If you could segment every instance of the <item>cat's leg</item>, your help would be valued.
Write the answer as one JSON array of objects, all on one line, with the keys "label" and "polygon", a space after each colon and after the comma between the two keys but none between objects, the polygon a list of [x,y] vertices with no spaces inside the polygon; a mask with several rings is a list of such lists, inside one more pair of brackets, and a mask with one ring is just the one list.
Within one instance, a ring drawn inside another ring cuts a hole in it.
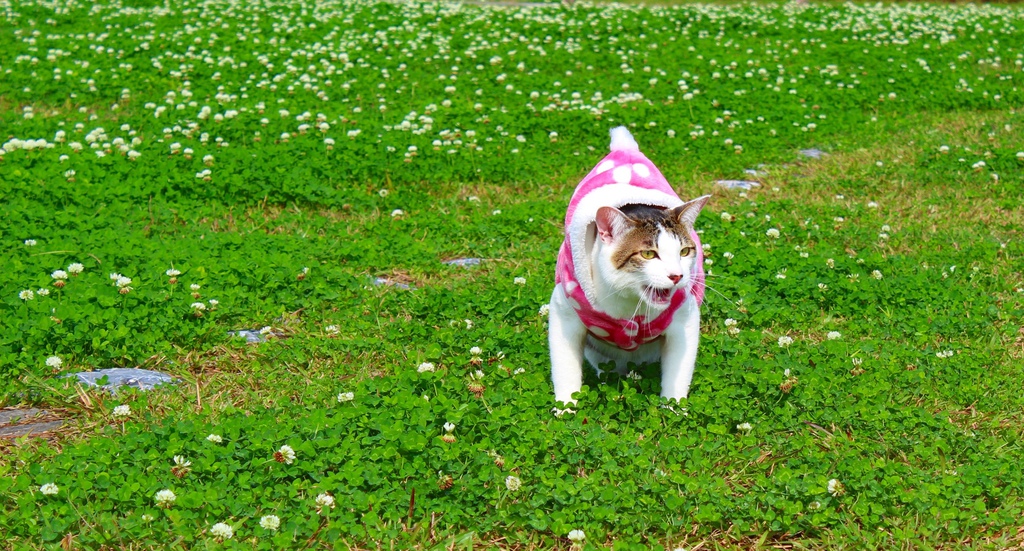
[{"label": "cat's leg", "polygon": [[664,333],[665,338],[662,349],[661,367],[662,373],[662,385],[661,396],[667,398],[681,400],[687,397],[695,366],[699,338],[700,322],[699,305],[694,297],[689,297],[674,314],[673,320]]},{"label": "cat's leg", "polygon": [[552,369],[552,379],[556,401],[568,404],[576,404],[571,395],[581,389],[583,376],[582,371],[586,333],[586,329],[576,312],[569,304],[560,286],[556,286],[551,299],[549,313],[549,347]]}]

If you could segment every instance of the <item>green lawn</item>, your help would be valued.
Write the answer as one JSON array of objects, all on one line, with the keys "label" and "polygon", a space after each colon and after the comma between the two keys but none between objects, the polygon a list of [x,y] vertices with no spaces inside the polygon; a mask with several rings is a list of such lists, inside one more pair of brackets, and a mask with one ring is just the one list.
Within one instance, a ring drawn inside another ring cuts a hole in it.
[{"label": "green lawn", "polygon": [[[65,427],[46,438],[0,439],[0,549],[67,549],[725,548],[984,549],[1023,546],[1024,274],[1024,8],[986,5],[754,5],[484,7],[451,3],[338,2],[237,5],[227,2],[50,3],[14,1],[0,19],[0,407],[41,407],[65,419]],[[609,128],[624,124],[684,198],[715,194],[699,219],[709,276],[696,374],[686,403],[663,404],[656,365],[636,368],[640,378],[588,377],[575,414],[554,417],[543,306],[550,295],[565,209],[575,184],[607,153]],[[109,367],[142,367],[172,374],[179,383],[153,391],[109,393],[77,387],[60,375]],[[269,330],[267,341],[250,345],[229,330]],[[750,191],[723,189],[722,179],[757,180]],[[443,263],[464,257],[483,260],[466,268]]]}]

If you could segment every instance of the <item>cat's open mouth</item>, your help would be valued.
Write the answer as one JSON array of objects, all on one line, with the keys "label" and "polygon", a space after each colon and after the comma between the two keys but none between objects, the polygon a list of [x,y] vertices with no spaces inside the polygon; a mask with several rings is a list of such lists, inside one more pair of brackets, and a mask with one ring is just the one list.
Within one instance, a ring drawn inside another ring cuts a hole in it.
[{"label": "cat's open mouth", "polygon": [[673,288],[649,288],[646,292],[647,298],[650,303],[657,305],[667,305],[671,300]]}]

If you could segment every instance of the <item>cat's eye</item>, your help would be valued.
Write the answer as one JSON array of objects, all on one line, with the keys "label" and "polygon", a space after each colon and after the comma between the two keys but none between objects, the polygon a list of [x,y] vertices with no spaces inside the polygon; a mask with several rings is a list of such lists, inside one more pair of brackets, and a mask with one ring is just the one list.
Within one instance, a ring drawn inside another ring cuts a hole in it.
[{"label": "cat's eye", "polygon": [[644,250],[639,253],[642,258],[647,260],[654,259],[657,255],[656,251],[652,250]]},{"label": "cat's eye", "polygon": [[683,247],[680,252],[680,256],[683,257],[689,256],[693,251],[693,247]]}]

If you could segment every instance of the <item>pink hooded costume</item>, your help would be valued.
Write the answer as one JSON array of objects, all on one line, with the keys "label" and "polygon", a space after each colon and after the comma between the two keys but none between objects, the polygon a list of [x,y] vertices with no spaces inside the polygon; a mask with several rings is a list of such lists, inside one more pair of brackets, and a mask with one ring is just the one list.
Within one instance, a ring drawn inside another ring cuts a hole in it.
[{"label": "pink hooded costume", "polygon": [[591,335],[629,352],[659,337],[670,324],[676,311],[692,295],[700,305],[704,297],[705,279],[701,244],[697,234],[691,231],[691,237],[695,243],[696,255],[692,283],[689,289],[677,289],[667,307],[660,315],[649,321],[639,314],[631,319],[614,318],[593,306],[596,301],[589,257],[596,238],[596,214],[600,207],[609,206],[618,208],[630,204],[640,204],[671,209],[684,204],[657,168],[641,152],[626,129],[613,129],[611,151],[578,185],[570,201],[565,220],[565,237],[559,253],[556,268],[556,284],[562,286],[569,303],[577,313]]}]

